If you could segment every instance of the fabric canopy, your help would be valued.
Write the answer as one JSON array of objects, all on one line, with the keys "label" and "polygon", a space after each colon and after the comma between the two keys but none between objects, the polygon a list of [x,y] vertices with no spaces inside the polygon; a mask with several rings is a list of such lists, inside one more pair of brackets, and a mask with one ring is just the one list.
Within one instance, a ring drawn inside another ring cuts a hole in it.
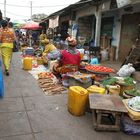
[{"label": "fabric canopy", "polygon": [[34,29],[32,30],[41,28],[43,27],[39,26],[39,23],[35,22],[30,22],[21,27],[21,29],[29,29],[31,30]]}]

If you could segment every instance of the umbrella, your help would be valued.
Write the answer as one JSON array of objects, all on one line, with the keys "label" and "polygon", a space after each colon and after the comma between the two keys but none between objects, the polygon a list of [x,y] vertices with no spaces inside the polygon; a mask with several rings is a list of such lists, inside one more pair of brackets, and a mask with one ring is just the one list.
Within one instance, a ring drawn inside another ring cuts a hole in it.
[{"label": "umbrella", "polygon": [[19,28],[26,24],[27,23],[23,20],[14,20],[12,21],[14,28]]},{"label": "umbrella", "polygon": [[39,26],[39,23],[35,22],[30,22],[21,27],[21,29],[28,29],[32,30],[33,29],[38,29],[43,27]]},{"label": "umbrella", "polygon": [[26,24],[18,23],[14,23],[13,26],[15,28],[19,28],[23,26],[24,25]]}]

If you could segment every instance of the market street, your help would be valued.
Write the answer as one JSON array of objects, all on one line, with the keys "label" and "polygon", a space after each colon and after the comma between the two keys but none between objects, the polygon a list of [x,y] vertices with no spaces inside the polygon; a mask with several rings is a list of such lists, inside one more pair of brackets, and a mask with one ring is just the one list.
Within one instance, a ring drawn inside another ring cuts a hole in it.
[{"label": "market street", "polygon": [[100,140],[137,140],[140,138],[137,136],[131,136],[127,135],[122,132],[96,132],[93,127],[91,115],[90,113],[86,113],[86,115],[79,117],[72,116],[67,110],[67,95],[65,94],[46,96],[38,85],[37,81],[32,77],[32,75],[22,69],[21,58],[19,53],[14,53],[13,55],[10,73],[9,77],[4,76],[5,90],[5,94],[4,98],[0,100],[0,140],[93,140],[91,139]]}]

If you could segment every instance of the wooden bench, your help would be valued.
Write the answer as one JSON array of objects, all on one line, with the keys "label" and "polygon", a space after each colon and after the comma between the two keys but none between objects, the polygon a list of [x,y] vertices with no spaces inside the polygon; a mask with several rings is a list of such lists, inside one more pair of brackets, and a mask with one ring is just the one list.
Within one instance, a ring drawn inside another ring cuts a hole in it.
[{"label": "wooden bench", "polygon": [[[94,94],[90,94],[89,96],[90,108],[92,111],[93,123],[95,130],[100,130],[115,131],[119,131],[120,129],[120,120],[121,116],[123,113],[127,113],[127,110],[124,105],[120,97],[119,96],[111,95],[103,94],[105,95]],[[105,118],[108,120],[106,121],[102,120]]]}]

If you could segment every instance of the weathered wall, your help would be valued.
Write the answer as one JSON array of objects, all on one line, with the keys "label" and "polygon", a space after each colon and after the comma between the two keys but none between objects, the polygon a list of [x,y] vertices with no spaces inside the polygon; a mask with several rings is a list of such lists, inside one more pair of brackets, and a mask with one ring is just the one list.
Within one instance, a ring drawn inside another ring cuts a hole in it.
[{"label": "weathered wall", "polygon": [[87,17],[79,18],[78,21],[79,30],[78,35],[82,37],[91,38],[92,34],[92,17],[90,16],[91,17]]},{"label": "weathered wall", "polygon": [[87,7],[80,9],[76,12],[76,19],[77,21],[80,17],[91,16],[89,15],[94,15],[96,11],[96,7],[92,6],[88,6],[90,7]]},{"label": "weathered wall", "polygon": [[121,61],[125,61],[124,60],[128,54],[130,50],[135,43],[135,41],[138,35],[138,28],[139,28],[138,26],[140,22],[140,13],[136,13],[134,14],[128,14],[123,16],[122,19],[122,24],[121,37],[119,49],[119,58]]}]

